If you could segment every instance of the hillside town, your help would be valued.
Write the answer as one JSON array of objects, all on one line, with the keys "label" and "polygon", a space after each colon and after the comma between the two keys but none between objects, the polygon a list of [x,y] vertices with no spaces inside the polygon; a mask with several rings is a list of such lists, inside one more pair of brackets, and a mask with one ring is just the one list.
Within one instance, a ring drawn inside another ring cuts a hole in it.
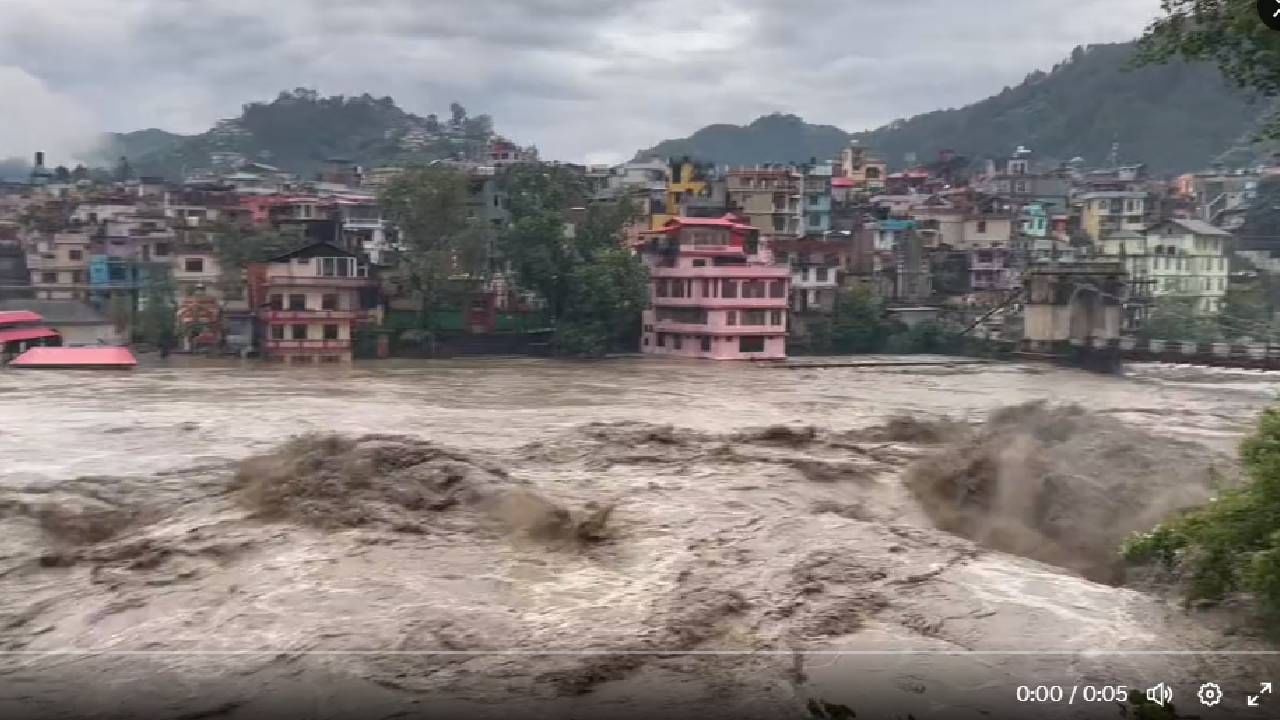
[{"label": "hillside town", "polygon": [[[851,143],[837,157],[750,167],[718,167],[690,158],[637,160],[610,167],[541,162],[536,151],[494,136],[483,153],[466,160],[437,161],[467,178],[467,217],[500,235],[513,225],[508,176],[518,168],[552,167],[575,178],[585,192],[562,216],[565,237],[572,237],[589,209],[626,203],[631,210],[615,242],[642,262],[648,273],[648,303],[636,319],[635,347],[610,349],[699,359],[782,359],[791,354],[872,350],[830,342],[834,324],[849,324],[851,311],[871,306],[886,329],[963,328],[985,338],[1015,337],[1019,331],[1019,290],[1029,269],[1052,263],[1119,262],[1126,273],[1122,331],[1134,335],[1173,318],[1192,335],[1211,325],[1218,341],[1269,340],[1271,318],[1236,319],[1230,306],[1233,290],[1243,293],[1280,269],[1280,261],[1256,235],[1239,236],[1262,185],[1280,166],[1211,169],[1170,179],[1153,178],[1142,164],[1122,164],[1090,169],[1081,160],[1047,167],[1030,147],[1014,146],[1006,157],[973,160],[951,152],[897,170],[870,149]],[[111,178],[50,169],[38,151],[28,181],[0,185],[0,349],[7,360],[36,345],[128,346],[171,352],[236,355],[299,363],[328,363],[403,355],[548,352],[556,318],[546,313],[547,299],[525,284],[496,247],[479,267],[450,277],[462,290],[433,308],[401,280],[410,236],[385,212],[385,192],[408,168],[363,166],[335,157],[310,179],[257,160],[217,157],[213,170],[182,179],[133,176],[124,157]],[[228,251],[266,233],[291,238],[273,254]]]}]

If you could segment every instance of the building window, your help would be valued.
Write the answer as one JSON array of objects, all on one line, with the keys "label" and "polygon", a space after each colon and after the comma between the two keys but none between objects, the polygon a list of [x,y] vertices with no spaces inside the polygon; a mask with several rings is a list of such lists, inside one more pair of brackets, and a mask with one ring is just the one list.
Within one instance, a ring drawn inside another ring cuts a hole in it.
[{"label": "building window", "polygon": [[812,227],[816,227],[821,225],[821,214],[809,214],[809,225]]},{"label": "building window", "polygon": [[742,298],[766,298],[766,286],[764,282],[757,280],[748,280],[743,283],[742,294]]},{"label": "building window", "polygon": [[186,258],[184,264],[185,272],[192,273],[202,273],[204,270],[204,263],[203,258]]},{"label": "building window", "polygon": [[74,249],[68,251],[68,256],[71,261],[79,261],[83,259],[83,251]]},{"label": "building window", "polygon": [[668,281],[665,279],[656,279],[654,285],[654,293],[655,297],[668,297]]},{"label": "building window", "polygon": [[272,294],[270,297],[270,309],[276,311],[283,310],[283,294]]},{"label": "building window", "polygon": [[338,257],[327,257],[325,258],[319,258],[319,275],[326,277],[353,277],[357,276],[357,270],[354,258]]},{"label": "building window", "polygon": [[673,348],[677,350],[681,350],[682,346],[683,336],[680,334],[673,334]]},{"label": "building window", "polygon": [[154,245],[153,253],[157,256],[166,256],[170,254],[170,247],[169,243],[159,242]]},{"label": "building window", "polygon": [[323,339],[328,340],[339,340],[339,326],[336,324],[327,324],[323,326]]},{"label": "building window", "polygon": [[307,325],[303,324],[296,324],[291,326],[291,338],[294,340],[307,340]]},{"label": "building window", "polygon": [[822,282],[826,282],[828,279],[829,270],[825,267],[820,267],[815,270],[816,276],[816,281]]},{"label": "building window", "polygon": [[744,336],[739,339],[739,352],[746,353],[750,353],[763,352],[765,348],[765,338],[758,336]]},{"label": "building window", "polygon": [[57,272],[41,272],[41,282],[45,284],[56,284],[58,280]]},{"label": "building window", "polygon": [[769,294],[771,298],[782,298],[786,297],[786,283],[782,280],[775,280],[770,283]]},{"label": "building window", "polygon": [[741,324],[745,326],[764,326],[767,322],[767,311],[763,310],[746,310],[741,313]]},{"label": "building window", "polygon": [[288,299],[289,303],[288,309],[291,311],[302,311],[306,310],[306,294],[290,294]]},{"label": "building window", "polygon": [[658,333],[656,337],[656,345],[659,347],[666,347],[666,333]]},{"label": "building window", "polygon": [[730,310],[726,312],[726,326],[737,326],[737,311]]},{"label": "building window", "polygon": [[667,321],[685,324],[694,324],[703,325],[707,323],[707,311],[702,308],[660,307],[655,310],[655,320],[660,321]]},{"label": "building window", "polygon": [[781,326],[783,323],[782,316],[782,312],[779,310],[772,310],[770,316],[770,324],[774,326]]},{"label": "building window", "polygon": [[707,261],[704,259],[695,259],[691,262],[693,267],[704,267],[707,265]]},{"label": "building window", "polygon": [[672,280],[670,283],[670,296],[674,298],[682,298],[686,297],[686,289],[684,280]]},{"label": "building window", "polygon": [[339,309],[339,298],[338,294],[328,293],[323,295],[322,296],[322,309],[331,311]]},{"label": "building window", "polygon": [[711,347],[711,337],[705,335],[701,337],[701,351],[706,352],[710,352],[712,348]]},{"label": "building window", "polygon": [[285,335],[285,329],[283,325],[272,325],[270,328],[272,340],[283,340]]},{"label": "building window", "polygon": [[987,223],[984,219],[977,222],[977,227],[976,232],[979,234],[986,234],[987,230]]},{"label": "building window", "polygon": [[737,298],[737,282],[732,280],[722,280],[722,297],[727,298]]}]

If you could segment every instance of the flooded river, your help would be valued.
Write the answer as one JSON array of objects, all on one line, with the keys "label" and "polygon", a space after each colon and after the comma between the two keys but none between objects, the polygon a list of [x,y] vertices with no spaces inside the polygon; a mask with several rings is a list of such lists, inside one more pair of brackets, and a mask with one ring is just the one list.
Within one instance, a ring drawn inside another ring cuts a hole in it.
[{"label": "flooded river", "polygon": [[[1221,613],[1191,613],[1163,596],[1087,581],[1039,544],[1010,546],[1004,533],[950,535],[902,480],[917,463],[960,455],[968,436],[943,430],[980,424],[1002,409],[1035,401],[1081,406],[1076,416],[1036,410],[1040,426],[1070,423],[1081,461],[1074,471],[1098,506],[1212,493],[1205,469],[1228,467],[1235,444],[1280,387],[1278,375],[1152,365],[1111,378],[1037,365],[801,369],[629,359],[589,363],[515,359],[384,363],[302,369],[178,359],[128,373],[0,372],[0,679],[0,717],[108,717],[112,702],[159,717],[253,718],[287,711],[305,717],[801,717],[822,716],[823,703],[848,706],[863,717],[1116,717],[1114,702],[1018,704],[1017,687],[1170,684],[1189,707],[1199,682],[1219,681],[1229,696],[1205,718],[1243,716],[1245,693],[1263,679],[1280,679],[1272,649]],[[1136,478],[1106,478],[1108,466],[1152,470],[1149,491]],[[280,445],[305,433],[339,433],[338,438]],[[1097,446],[1112,454],[1106,461],[1083,457]]]}]

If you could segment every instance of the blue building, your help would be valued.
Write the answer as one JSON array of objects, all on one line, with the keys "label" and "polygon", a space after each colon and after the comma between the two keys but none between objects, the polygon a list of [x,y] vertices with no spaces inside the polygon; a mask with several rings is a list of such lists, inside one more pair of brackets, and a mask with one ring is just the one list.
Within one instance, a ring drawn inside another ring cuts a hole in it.
[{"label": "blue building", "polygon": [[831,183],[833,176],[833,167],[831,163],[806,166],[804,172],[803,190],[804,194],[803,207],[804,216],[803,227],[805,235],[822,235],[832,230],[832,204]]}]

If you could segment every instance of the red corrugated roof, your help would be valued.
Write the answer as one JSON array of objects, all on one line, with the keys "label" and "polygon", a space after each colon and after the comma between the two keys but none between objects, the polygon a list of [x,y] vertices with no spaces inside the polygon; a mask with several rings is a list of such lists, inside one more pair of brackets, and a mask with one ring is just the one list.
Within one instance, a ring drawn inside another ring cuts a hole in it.
[{"label": "red corrugated roof", "polygon": [[25,311],[0,311],[0,326],[30,323],[38,323],[44,321],[42,316],[34,312]]},{"label": "red corrugated roof", "polygon": [[28,350],[10,363],[12,367],[118,367],[125,368],[137,366],[137,360],[128,348],[119,347],[36,347]]},{"label": "red corrugated roof", "polygon": [[668,221],[664,227],[664,232],[676,229],[683,226],[708,226],[750,230],[755,229],[753,226],[740,222],[733,215],[726,215],[719,218],[686,217],[680,216]]},{"label": "red corrugated roof", "polygon": [[0,329],[0,345],[11,342],[54,337],[58,337],[59,333],[48,328],[40,327],[26,327],[24,328]]},{"label": "red corrugated roof", "polygon": [[833,187],[853,187],[855,183],[851,178],[840,177],[836,177],[832,179],[831,183]]}]

